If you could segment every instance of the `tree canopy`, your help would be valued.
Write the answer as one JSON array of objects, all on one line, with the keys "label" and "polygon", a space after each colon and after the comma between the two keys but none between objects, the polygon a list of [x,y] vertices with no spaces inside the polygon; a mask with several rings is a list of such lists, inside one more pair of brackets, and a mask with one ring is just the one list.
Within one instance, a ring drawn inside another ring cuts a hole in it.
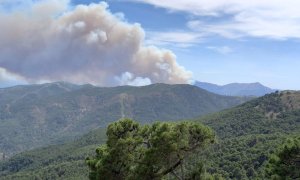
[{"label": "tree canopy", "polygon": [[[87,158],[86,161],[90,169],[90,179],[160,179],[169,174],[171,174],[181,179],[184,179],[183,161],[194,152],[205,147],[209,144],[213,143],[215,139],[215,135],[211,129],[201,124],[194,122],[181,122],[175,123],[157,122],[151,125],[145,125],[143,126],[132,120],[128,119],[123,119],[109,125],[107,129],[107,143],[96,149],[96,156]],[[176,171],[180,171],[180,175],[176,175]]]},{"label": "tree canopy", "polygon": [[280,148],[279,152],[273,154],[270,159],[269,162],[266,167],[266,171],[267,175],[271,177],[273,179],[300,179],[300,136],[295,138],[287,140],[287,142]]}]

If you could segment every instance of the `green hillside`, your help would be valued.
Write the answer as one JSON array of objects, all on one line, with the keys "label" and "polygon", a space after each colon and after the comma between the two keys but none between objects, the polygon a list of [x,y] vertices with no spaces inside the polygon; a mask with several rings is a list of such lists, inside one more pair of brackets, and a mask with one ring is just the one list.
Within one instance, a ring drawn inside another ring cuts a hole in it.
[{"label": "green hillside", "polygon": [[84,85],[80,86],[61,82],[38,85],[19,86],[8,88],[0,89],[0,153],[5,153],[8,157],[19,152],[37,147],[65,142],[87,133],[91,130],[101,127],[106,127],[109,123],[125,117],[134,119],[142,123],[150,123],[156,120],[174,120],[192,118],[238,105],[248,100],[247,98],[231,97],[216,95],[190,85],[175,85],[157,84],[141,87],[132,87],[128,86],[105,88],[97,87],[90,85]]},{"label": "green hillside", "polygon": [[[210,115],[196,120],[212,127],[216,132],[218,136],[217,143],[206,151],[200,153],[192,159],[196,160],[203,161],[208,173],[213,174],[218,174],[227,179],[264,179],[264,167],[268,161],[269,155],[275,151],[288,137],[300,136],[300,92],[293,92],[287,91],[280,93],[274,93],[251,101],[234,108]],[[74,177],[87,178],[87,168],[83,162],[85,157],[94,151],[96,146],[103,142],[103,130],[97,130],[72,143],[34,150],[17,155],[0,165],[0,169],[2,169],[2,179],[13,179],[17,177],[24,177],[24,179],[34,179],[34,177],[41,177],[51,179],[71,179]],[[53,151],[56,147],[62,151]],[[94,141],[95,137],[99,137],[98,141]],[[23,162],[32,162],[27,164]]]},{"label": "green hillside", "polygon": [[202,154],[207,162],[207,171],[210,173],[216,173],[220,174],[224,177],[231,179],[248,179],[246,178],[255,179],[255,178],[264,179],[264,172],[263,170],[268,160],[269,154],[273,153],[278,147],[282,145],[285,140],[290,137],[300,137],[300,92],[285,91],[283,92],[273,93],[251,101],[237,107],[207,116],[198,120],[199,121],[213,128],[216,132],[219,138],[219,143],[213,146],[206,152]]},{"label": "green hillside", "polygon": [[252,134],[263,134],[300,132],[300,92],[292,91],[284,91],[280,92],[273,93],[251,101],[234,108],[230,109],[204,117],[199,119],[199,121],[210,126],[214,128],[221,139],[226,138],[235,137]]},{"label": "green hillside", "polygon": [[[58,145],[54,145],[21,153],[14,156],[8,161],[4,162],[0,162],[0,179],[59,179],[57,178],[64,179],[87,179],[88,175],[88,169],[84,162],[86,157],[94,154],[96,148],[100,144],[104,143],[106,139],[105,129],[99,129],[91,131],[91,132],[72,142]],[[8,174],[11,176],[4,176]]]}]

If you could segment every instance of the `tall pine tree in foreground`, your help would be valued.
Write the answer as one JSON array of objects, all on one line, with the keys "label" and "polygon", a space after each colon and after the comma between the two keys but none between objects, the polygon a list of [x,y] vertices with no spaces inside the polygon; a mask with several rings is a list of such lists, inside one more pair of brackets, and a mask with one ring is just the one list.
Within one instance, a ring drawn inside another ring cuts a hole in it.
[{"label": "tall pine tree in foreground", "polygon": [[108,139],[106,144],[96,149],[96,156],[94,157],[87,158],[86,161],[90,169],[90,179],[110,179],[114,180],[131,179],[142,179],[146,180],[161,179],[164,177],[175,177],[178,179],[187,179],[189,174],[185,172],[184,166],[184,160],[197,151],[203,149],[208,145],[214,142],[215,136],[213,132],[210,128],[195,122],[182,122],[174,123],[158,122],[151,125],[146,125],[142,126],[135,122],[129,119],[124,119],[108,125],[107,134]]}]

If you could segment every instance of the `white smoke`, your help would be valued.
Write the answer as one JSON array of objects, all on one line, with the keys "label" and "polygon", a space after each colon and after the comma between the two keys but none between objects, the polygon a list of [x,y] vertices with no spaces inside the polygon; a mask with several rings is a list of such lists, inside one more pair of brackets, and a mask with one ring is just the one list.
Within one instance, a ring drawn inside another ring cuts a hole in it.
[{"label": "white smoke", "polygon": [[27,83],[23,81],[22,78],[8,72],[4,69],[0,67],[0,88],[12,86],[17,85],[25,84]]},{"label": "white smoke", "polygon": [[188,83],[191,78],[191,73],[187,71],[181,66],[177,64],[175,55],[171,51],[159,49],[155,47],[148,47],[144,45],[144,39],[145,33],[139,24],[130,24],[126,22],[118,15],[112,14],[108,9],[108,5],[103,2],[97,4],[81,5],[72,8],[68,5],[68,1],[54,0],[49,0],[27,3],[29,8],[16,11],[12,10],[4,12],[3,4],[8,1],[3,0],[0,16],[0,67],[11,73],[18,75],[30,82],[51,81],[67,81],[75,83],[89,83],[108,86],[117,85],[142,85],[161,82],[164,83]]},{"label": "white smoke", "polygon": [[137,77],[136,78],[130,73],[128,72],[123,73],[120,77],[116,77],[116,79],[119,83],[121,85],[126,85],[139,86],[143,86],[151,84],[151,80],[149,78],[145,78]]}]

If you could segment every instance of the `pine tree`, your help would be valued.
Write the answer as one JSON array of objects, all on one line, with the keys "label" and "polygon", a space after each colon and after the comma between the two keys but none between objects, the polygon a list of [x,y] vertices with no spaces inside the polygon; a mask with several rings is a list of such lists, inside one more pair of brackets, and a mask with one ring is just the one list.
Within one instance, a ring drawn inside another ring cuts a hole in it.
[{"label": "pine tree", "polygon": [[183,166],[184,160],[197,150],[205,147],[214,142],[215,136],[211,129],[195,122],[164,123],[158,122],[151,125],[142,126],[135,122],[129,119],[125,119],[108,125],[107,134],[108,139],[106,144],[96,149],[96,157],[88,158],[86,161],[90,169],[90,179],[116,179],[120,180],[125,179],[160,179],[169,174],[183,179],[186,177]]}]

